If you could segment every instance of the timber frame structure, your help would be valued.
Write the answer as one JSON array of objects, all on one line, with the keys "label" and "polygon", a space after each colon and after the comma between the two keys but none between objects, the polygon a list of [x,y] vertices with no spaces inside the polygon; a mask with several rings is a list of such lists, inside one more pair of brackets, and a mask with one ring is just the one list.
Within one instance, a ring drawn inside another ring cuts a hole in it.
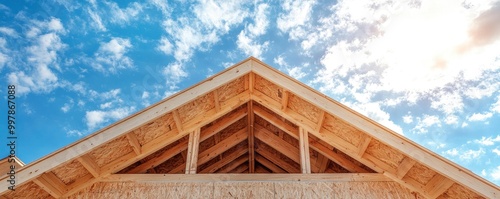
[{"label": "timber frame structure", "polygon": [[9,185],[5,176],[0,181],[0,199],[21,198],[98,198],[102,197],[149,198],[160,195],[164,197],[191,197],[218,198],[222,197],[257,198],[284,197],[373,198],[389,196],[393,198],[500,198],[500,188],[462,167],[436,154],[269,66],[255,58],[251,57],[187,89],[167,98],[80,140],[21,168],[16,175],[17,182],[16,191],[7,190]]}]

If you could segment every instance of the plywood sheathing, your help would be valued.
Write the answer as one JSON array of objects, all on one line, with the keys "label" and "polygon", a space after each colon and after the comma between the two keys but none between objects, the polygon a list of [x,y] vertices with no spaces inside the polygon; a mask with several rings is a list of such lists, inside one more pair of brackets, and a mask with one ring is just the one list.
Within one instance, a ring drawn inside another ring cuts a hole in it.
[{"label": "plywood sheathing", "polygon": [[216,91],[218,95],[217,97],[221,104],[222,103],[223,103],[229,99],[245,91],[245,77],[241,77],[237,79],[216,89]]},{"label": "plywood sheathing", "polygon": [[437,173],[433,171],[427,167],[419,163],[416,163],[408,172],[404,178],[405,179],[409,179],[407,178],[414,180],[420,184],[422,185],[426,185],[433,176]]},{"label": "plywood sheathing", "polygon": [[[386,198],[389,196],[396,198],[418,198],[414,193],[395,182],[287,182],[283,181],[261,182],[226,182],[222,181],[220,182],[190,182],[168,183],[145,182],[139,183],[129,182],[97,183],[67,198],[70,199],[97,198],[156,198],[160,196],[163,198]],[[263,168],[257,165],[256,170],[265,172]]]},{"label": "plywood sheathing", "polygon": [[173,119],[172,114],[173,113],[168,113],[148,123],[133,131],[133,132],[136,136],[141,146],[153,140],[161,135],[171,131],[177,128]]},{"label": "plywood sheathing", "polygon": [[197,116],[206,112],[214,108],[215,108],[213,93],[208,93],[208,94],[201,96],[190,102],[189,102],[182,106],[177,109],[178,110],[180,122],[183,123],[183,124]]},{"label": "plywood sheathing", "polygon": [[293,94],[289,94],[288,105],[287,107],[303,116],[314,123],[318,123],[319,119],[321,115],[321,110],[317,107],[304,100],[297,96]]},{"label": "plywood sheathing", "polygon": [[324,118],[323,128],[324,128],[338,136],[349,143],[350,143],[355,146],[359,146],[363,136],[365,134],[343,121],[329,114],[325,114],[325,120]]},{"label": "plywood sheathing", "polygon": [[391,148],[377,140],[372,140],[368,147],[367,146],[366,153],[368,154],[387,164],[395,170],[401,162],[405,156],[400,152],[392,148]]},{"label": "plywood sheathing", "polygon": [[116,159],[125,155],[133,151],[133,150],[125,136],[121,136],[104,145],[101,146],[91,151],[89,154],[96,162],[99,167],[101,167],[111,162]]},{"label": "plywood sheathing", "polygon": [[15,199],[20,198],[39,198],[48,199],[53,198],[51,195],[46,192],[33,182],[30,181],[22,185],[16,187],[15,191],[10,191],[6,192],[5,197]]},{"label": "plywood sheathing", "polygon": [[282,98],[282,94],[284,91],[282,88],[259,76],[257,75],[255,75],[255,83],[254,87],[256,91],[257,90],[261,92],[267,96],[278,102],[280,102]]},{"label": "plywood sheathing", "polygon": [[73,160],[68,163],[60,165],[51,171],[65,184],[68,185],[74,182],[78,179],[87,175],[90,174],[86,168],[79,162],[77,160]]},{"label": "plywood sheathing", "polygon": [[462,186],[455,183],[444,193],[437,198],[440,199],[449,199],[458,198],[477,199],[482,199],[486,197],[483,197]]}]

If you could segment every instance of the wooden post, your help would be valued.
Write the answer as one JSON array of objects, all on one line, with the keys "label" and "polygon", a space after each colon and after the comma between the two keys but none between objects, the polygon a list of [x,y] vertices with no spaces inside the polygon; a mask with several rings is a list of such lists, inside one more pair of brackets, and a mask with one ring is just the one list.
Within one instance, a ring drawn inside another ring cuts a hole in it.
[{"label": "wooden post", "polygon": [[306,131],[301,127],[299,127],[299,141],[300,151],[301,169],[302,173],[306,174],[310,174],[311,172],[310,160],[309,147],[308,136],[308,132]]},{"label": "wooden post", "polygon": [[196,174],[197,167],[198,153],[199,144],[200,132],[200,128],[198,128],[193,132],[191,132],[189,136],[188,149],[187,157],[186,162],[186,166],[185,173],[188,174]]}]

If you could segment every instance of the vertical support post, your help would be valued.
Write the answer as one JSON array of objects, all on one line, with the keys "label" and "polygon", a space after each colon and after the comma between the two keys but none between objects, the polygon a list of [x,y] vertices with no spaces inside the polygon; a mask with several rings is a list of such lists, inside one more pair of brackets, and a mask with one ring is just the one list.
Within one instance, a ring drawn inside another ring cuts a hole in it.
[{"label": "vertical support post", "polygon": [[255,161],[254,142],[254,130],[253,125],[254,121],[253,106],[253,101],[249,101],[247,107],[248,105],[248,116],[247,114],[248,120],[248,141],[249,161],[249,173],[254,173],[255,169]]},{"label": "vertical support post", "polygon": [[301,170],[303,174],[310,174],[311,172],[310,160],[309,145],[308,136],[308,132],[303,129],[303,128],[299,126],[299,138],[300,154],[301,166]]},{"label": "vertical support post", "polygon": [[196,174],[197,167],[198,153],[199,144],[200,132],[200,128],[198,128],[193,132],[191,132],[189,136],[188,149],[186,162],[186,166],[185,173],[188,174]]}]

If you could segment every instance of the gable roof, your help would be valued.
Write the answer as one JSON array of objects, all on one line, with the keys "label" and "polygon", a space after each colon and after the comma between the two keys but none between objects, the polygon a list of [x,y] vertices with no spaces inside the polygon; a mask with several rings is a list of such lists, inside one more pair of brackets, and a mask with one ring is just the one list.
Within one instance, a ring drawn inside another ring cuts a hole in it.
[{"label": "gable roof", "polygon": [[[74,143],[21,168],[16,175],[16,189],[26,193],[35,193],[51,197],[69,196],[93,184],[110,178],[117,173],[153,173],[167,171],[171,173],[199,172],[204,173],[223,172],[245,172],[298,173],[323,172],[378,173],[425,197],[452,196],[462,196],[496,198],[500,197],[500,188],[466,169],[434,153],[294,79],[276,70],[255,58],[251,57],[187,89],[165,99],[94,133]],[[18,196],[8,190],[7,178],[1,178],[0,193],[7,198]],[[154,169],[169,161],[179,163],[172,168]]]}]

